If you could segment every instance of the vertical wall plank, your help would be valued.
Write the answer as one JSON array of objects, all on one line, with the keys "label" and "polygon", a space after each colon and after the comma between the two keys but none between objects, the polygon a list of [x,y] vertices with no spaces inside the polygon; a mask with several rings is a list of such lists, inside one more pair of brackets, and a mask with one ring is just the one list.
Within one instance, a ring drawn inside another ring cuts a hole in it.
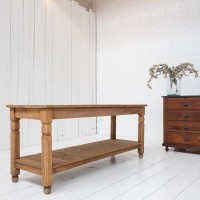
[{"label": "vertical wall plank", "polygon": [[[46,92],[45,96],[45,100],[46,104],[53,104],[53,83],[54,85],[53,78],[53,61],[54,57],[53,52],[53,42],[54,44],[53,35],[53,27],[54,29],[53,18],[54,0],[46,0],[45,22],[46,22],[45,31],[45,49],[46,47],[45,56],[45,65],[46,63],[45,69],[46,73],[45,88],[45,92]],[[53,127],[52,134],[52,141],[56,141],[57,139],[57,126],[56,122],[53,122],[53,124],[52,129]]]},{"label": "vertical wall plank", "polygon": [[36,33],[35,35],[36,29],[36,10],[35,0],[30,0],[30,35],[29,39],[30,43],[30,53],[29,66],[30,70],[29,75],[29,103],[32,104],[34,103],[34,80],[35,62],[35,47]]},{"label": "vertical wall plank", "polygon": [[53,7],[53,103],[55,104],[59,104],[60,100],[61,98],[62,100],[62,67],[63,69],[62,60],[62,47],[63,49],[62,38],[63,20],[62,15],[63,17],[62,4],[62,0],[58,0],[56,1],[52,1],[54,2]]},{"label": "vertical wall plank", "polygon": [[[72,31],[71,29],[72,33],[72,70],[72,104],[79,104],[79,74],[78,57],[78,53],[77,53],[79,48],[78,39],[78,23],[79,17],[78,12],[79,6],[77,2],[72,1]],[[76,137],[78,137],[78,128],[79,124],[78,119],[73,119],[72,132],[75,138]],[[70,137],[73,137],[71,134],[70,132]]]},{"label": "vertical wall plank", "polygon": [[[72,11],[71,13],[72,7],[72,1],[68,1],[62,0],[63,2],[63,31],[62,35],[63,41],[63,53],[62,51],[63,59],[63,63],[62,84],[62,103],[65,104],[71,104],[72,102],[72,98],[71,94],[72,92],[71,83],[72,79],[71,75],[72,71],[71,61],[72,55],[72,47],[71,49],[72,43],[71,27],[72,25],[71,21],[72,15]],[[67,119],[62,121],[62,125],[63,129],[62,128],[62,133],[58,133],[58,139],[61,140],[69,138],[72,131],[73,120],[69,119]]]},{"label": "vertical wall plank", "polygon": [[[34,99],[34,76],[35,58],[35,0],[29,0],[28,2],[24,2],[25,10],[24,12],[25,14],[24,18],[25,18],[29,18],[29,22],[25,23],[25,30],[26,30],[26,26],[27,26],[29,30],[28,41],[29,44],[27,48],[29,48],[29,54],[28,63],[26,67],[27,67],[29,72],[28,76],[30,81],[23,83],[26,84],[29,86],[28,92],[30,92],[27,94],[29,99],[28,100],[28,104],[32,104]],[[33,123],[37,123],[36,122],[32,122],[32,120],[28,120],[28,137],[26,134],[27,139],[26,140],[29,142],[25,143],[25,135],[24,137],[23,135],[24,141],[24,146],[29,146],[31,145],[32,137],[34,136],[30,135],[36,133],[37,129],[35,131],[35,127]],[[29,11],[27,10],[29,7]],[[24,19],[25,22],[27,21]],[[24,91],[25,93],[27,92],[25,91]]]},{"label": "vertical wall plank", "polygon": [[[63,31],[62,33],[63,25],[63,7],[62,0],[56,0],[58,1],[54,1],[53,8],[53,103],[56,104],[60,104],[62,99],[62,72],[63,68],[62,59],[63,58],[62,53],[63,45],[62,41],[62,37]],[[54,122],[55,126],[54,131],[57,131],[57,140],[58,138],[58,134],[61,133],[62,133],[62,124],[61,120],[57,120],[59,121]]]},{"label": "vertical wall plank", "polygon": [[45,65],[46,67],[45,58],[46,51],[45,48],[45,10],[46,12],[45,4],[45,0],[35,0],[35,58],[34,77],[34,103],[37,104],[45,104],[45,82],[46,76]]},{"label": "vertical wall plank", "polygon": [[5,105],[9,102],[10,94],[10,59],[11,57],[10,52],[11,48],[10,43],[10,27],[12,8],[11,0],[3,1],[5,0],[0,0],[0,52],[0,90],[1,94],[0,103],[0,131],[1,129],[0,136],[0,151],[5,149],[9,147],[10,130],[9,127],[10,124],[9,119],[9,114],[8,109],[5,108]]},{"label": "vertical wall plank", "polygon": [[[29,103],[25,101],[27,100],[26,99],[24,95],[24,87],[26,87],[28,85],[23,83],[27,82],[26,79],[28,73],[27,72],[25,67],[24,69],[24,65],[25,59],[29,56],[25,56],[25,41],[26,41],[24,37],[25,37],[24,28],[24,0],[18,0],[18,8],[19,12],[18,19],[19,19],[18,24],[19,29],[18,40],[18,60],[19,58],[18,64],[19,62],[18,71],[18,85],[17,102],[20,102],[24,104]],[[26,120],[22,120],[20,129],[21,135],[20,139],[20,143],[23,147],[24,141],[28,133],[27,130],[28,121]]]},{"label": "vertical wall plank", "polygon": [[[21,29],[20,40],[22,52],[20,58],[19,75],[19,88],[18,101],[21,103],[25,104],[29,104],[29,85],[30,67],[30,53],[31,49],[30,44],[30,12],[31,8],[30,5],[30,1],[26,1],[22,0],[20,1],[21,7],[21,15],[20,13]],[[27,120],[21,120],[20,125],[21,138],[20,136],[22,146],[27,146],[29,143],[29,121]]]},{"label": "vertical wall plank", "polygon": [[18,18],[18,89],[17,98],[17,102],[22,102],[22,104],[24,100],[23,95],[23,88],[24,76],[27,75],[23,73],[23,69],[24,55],[24,0],[18,0],[18,11],[19,9]]},{"label": "vertical wall plank", "polygon": [[[45,4],[45,0],[34,0],[34,9],[35,7],[34,16],[34,44],[33,73],[33,99],[31,99],[32,103],[37,104],[45,104],[45,81],[46,77],[45,64],[46,66],[45,59],[45,10],[46,12]],[[41,126],[39,121],[36,121],[30,120],[29,126],[30,126],[29,134],[30,138],[31,136],[30,145],[34,145],[39,143],[37,142],[40,141],[41,135]]]},{"label": "vertical wall plank", "polygon": [[[36,53],[35,55],[36,47],[36,6],[36,1],[34,0],[30,0],[30,5],[29,3],[30,11],[30,26],[29,24],[30,30],[29,40],[30,44],[30,49],[29,66],[28,64],[29,70],[29,104],[34,104],[35,102],[35,96],[34,98],[35,92],[35,78],[35,66],[36,64],[35,59]],[[24,146],[29,146],[35,144],[35,137],[37,141],[39,138],[39,133],[37,133],[39,128],[37,122],[32,120],[29,120],[28,123],[28,132],[29,130],[28,137],[28,143]],[[35,135],[33,139],[32,136],[35,132],[36,136]]]},{"label": "vertical wall plank", "polygon": [[[89,10],[90,34],[90,38],[89,36],[90,42],[89,40],[90,48],[90,65],[89,63],[90,69],[90,96],[92,104],[96,104],[96,17],[95,13],[91,10]],[[96,123],[97,119],[95,118],[91,118],[90,121],[90,134],[96,134]]]},{"label": "vertical wall plank", "polygon": [[19,53],[18,55],[19,49],[19,9],[19,1],[17,0],[13,0],[12,3],[11,22],[11,62],[10,66],[11,72],[11,78],[10,97],[10,103],[18,103],[18,95],[19,77]]},{"label": "vertical wall plank", "polygon": [[45,52],[45,65],[46,63],[45,69],[46,73],[45,86],[46,91],[45,98],[46,104],[51,104],[53,101],[53,0],[46,0],[45,20],[45,47],[46,51]]},{"label": "vertical wall plank", "polygon": [[[85,8],[79,6],[79,11],[78,36],[78,42],[79,46],[78,51],[78,57],[79,75],[78,80],[79,78],[79,87],[78,85],[79,91],[79,104],[88,104],[91,102],[90,99],[90,80],[89,51],[89,12],[87,12]],[[88,134],[89,130],[90,120],[86,118],[82,118],[84,119],[79,119],[79,136],[84,136]]]}]

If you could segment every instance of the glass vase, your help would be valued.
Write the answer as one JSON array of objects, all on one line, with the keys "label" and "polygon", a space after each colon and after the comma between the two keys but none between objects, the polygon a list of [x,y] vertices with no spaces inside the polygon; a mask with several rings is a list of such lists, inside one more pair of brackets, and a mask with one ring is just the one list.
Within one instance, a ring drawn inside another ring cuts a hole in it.
[{"label": "glass vase", "polygon": [[169,77],[167,79],[167,96],[180,96],[181,94],[181,80],[177,78],[173,78]]}]

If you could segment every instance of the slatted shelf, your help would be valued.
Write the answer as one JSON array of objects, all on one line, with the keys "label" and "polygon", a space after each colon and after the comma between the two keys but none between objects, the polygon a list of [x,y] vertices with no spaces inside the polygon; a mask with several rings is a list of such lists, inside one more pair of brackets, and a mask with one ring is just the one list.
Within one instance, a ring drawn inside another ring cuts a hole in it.
[{"label": "slatted shelf", "polygon": [[[135,149],[137,149],[140,147],[140,143],[139,143],[135,141],[123,140],[116,139],[114,140],[111,139],[107,140],[91,143],[86,144],[72,147],[64,148],[65,149],[54,150],[52,154],[53,158],[53,173],[61,172],[62,171],[94,161],[110,156],[111,156],[128,151]],[[20,169],[26,170],[37,174],[41,174],[41,154],[34,154],[17,159],[17,167]]]}]

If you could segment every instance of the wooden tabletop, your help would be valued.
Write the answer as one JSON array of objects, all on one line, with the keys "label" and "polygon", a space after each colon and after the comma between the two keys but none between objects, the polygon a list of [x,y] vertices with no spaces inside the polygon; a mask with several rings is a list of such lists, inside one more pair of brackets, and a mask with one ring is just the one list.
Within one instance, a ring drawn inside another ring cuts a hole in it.
[{"label": "wooden tabletop", "polygon": [[131,108],[144,107],[148,105],[144,104],[90,104],[92,105],[86,104],[82,104],[84,105],[6,105],[6,107],[11,108],[28,108],[26,109],[31,108]]}]

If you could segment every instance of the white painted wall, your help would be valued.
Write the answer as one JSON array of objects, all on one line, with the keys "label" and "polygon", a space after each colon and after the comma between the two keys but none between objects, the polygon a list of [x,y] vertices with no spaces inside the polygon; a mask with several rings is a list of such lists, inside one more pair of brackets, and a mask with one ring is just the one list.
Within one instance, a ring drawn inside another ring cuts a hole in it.
[{"label": "white painted wall", "polygon": [[[91,104],[96,103],[96,65],[95,61],[96,55],[96,21],[94,12],[90,10],[88,11],[77,3],[69,0],[0,0],[0,92],[1,96],[0,101],[0,151],[9,148],[9,111],[5,108],[6,104]],[[53,122],[53,140],[54,142],[74,137],[79,137],[90,134],[96,134],[96,121],[93,117],[92,119],[85,119],[61,120]],[[41,133],[40,122],[31,120],[21,120],[21,146],[30,146],[40,143]]]},{"label": "white painted wall", "polygon": [[[162,139],[163,131],[162,125],[163,125],[162,96],[166,94],[166,80],[160,77],[159,79],[152,82],[153,90],[147,88],[146,83],[149,78],[148,73],[148,68],[155,64],[166,63],[170,66],[185,62],[192,62],[200,72],[200,0],[103,0],[95,0],[95,9],[97,13],[97,95],[97,103],[113,103],[132,104],[143,103],[148,104],[146,111],[146,125],[145,138],[151,138]],[[137,137],[137,124],[133,117],[118,117],[118,135],[128,137]],[[184,77],[182,81],[182,95],[200,95],[200,78],[194,79],[193,74],[188,77]],[[98,122],[98,133],[103,134],[109,132],[109,119],[101,118]]]}]

